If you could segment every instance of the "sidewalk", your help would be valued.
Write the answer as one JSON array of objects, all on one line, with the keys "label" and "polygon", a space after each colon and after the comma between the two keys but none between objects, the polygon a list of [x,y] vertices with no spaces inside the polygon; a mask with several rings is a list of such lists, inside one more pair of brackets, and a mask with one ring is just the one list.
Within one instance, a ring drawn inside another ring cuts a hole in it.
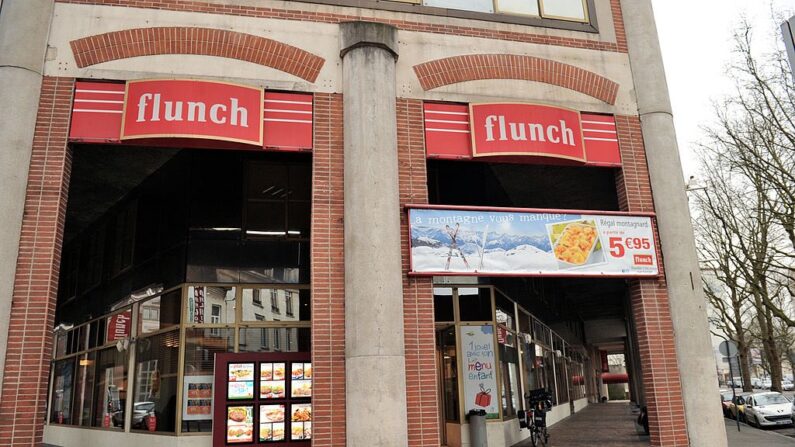
[{"label": "sidewalk", "polygon": [[795,439],[769,431],[756,429],[745,424],[741,424],[741,432],[737,431],[736,421],[725,419],[727,437],[729,447],[791,447],[795,446]]}]

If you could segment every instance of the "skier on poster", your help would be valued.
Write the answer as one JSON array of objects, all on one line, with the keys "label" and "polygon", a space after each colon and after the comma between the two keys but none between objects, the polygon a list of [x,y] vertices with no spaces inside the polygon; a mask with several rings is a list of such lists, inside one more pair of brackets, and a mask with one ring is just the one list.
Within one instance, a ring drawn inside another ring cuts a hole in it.
[{"label": "skier on poster", "polygon": [[449,270],[452,256],[454,250],[457,250],[465,265],[467,269],[471,269],[462,250],[458,246],[456,238],[461,225],[457,222],[454,230],[448,225],[444,225],[447,233],[451,239],[451,242],[445,267],[445,270]]}]

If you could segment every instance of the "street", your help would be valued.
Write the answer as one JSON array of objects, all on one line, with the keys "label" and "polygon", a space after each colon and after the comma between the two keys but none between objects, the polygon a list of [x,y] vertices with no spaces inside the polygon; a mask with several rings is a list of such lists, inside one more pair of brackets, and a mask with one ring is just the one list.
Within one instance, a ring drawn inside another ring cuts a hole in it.
[{"label": "street", "polygon": [[[792,424],[780,427],[773,427],[761,429],[758,429],[741,422],[740,427],[741,431],[747,431],[762,430],[769,433],[773,433],[785,436],[795,440],[795,428]],[[786,396],[791,402],[795,397],[795,391],[785,391],[781,393]],[[727,423],[727,430],[731,429],[736,431],[736,424],[732,422],[729,426]],[[769,392],[769,390],[756,389],[752,392],[757,393]],[[742,389],[734,389],[738,394],[743,392]]]}]

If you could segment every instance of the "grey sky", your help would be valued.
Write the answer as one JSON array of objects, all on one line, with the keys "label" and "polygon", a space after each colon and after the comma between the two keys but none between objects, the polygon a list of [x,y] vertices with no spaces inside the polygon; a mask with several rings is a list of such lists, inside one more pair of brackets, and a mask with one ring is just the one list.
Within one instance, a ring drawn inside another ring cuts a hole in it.
[{"label": "grey sky", "polygon": [[732,84],[725,74],[725,67],[731,56],[731,33],[744,14],[755,26],[755,34],[758,38],[757,51],[768,51],[774,46],[773,38],[781,40],[778,25],[771,29],[771,4],[774,11],[783,13],[795,11],[795,0],[652,0],[657,24],[672,104],[677,135],[685,178],[697,174],[697,162],[693,154],[693,143],[701,138],[699,126],[708,123],[713,114],[712,101],[730,92]]}]

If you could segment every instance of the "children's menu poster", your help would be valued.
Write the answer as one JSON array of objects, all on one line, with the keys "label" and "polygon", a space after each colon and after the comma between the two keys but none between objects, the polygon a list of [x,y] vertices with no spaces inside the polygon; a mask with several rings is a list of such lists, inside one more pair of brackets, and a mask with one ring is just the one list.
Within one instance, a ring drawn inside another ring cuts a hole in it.
[{"label": "children's menu poster", "polygon": [[494,325],[474,325],[460,326],[461,353],[462,359],[462,371],[461,375],[464,386],[464,392],[465,414],[472,410],[485,410],[489,419],[499,418],[499,400],[497,386],[495,347],[494,338]]}]

